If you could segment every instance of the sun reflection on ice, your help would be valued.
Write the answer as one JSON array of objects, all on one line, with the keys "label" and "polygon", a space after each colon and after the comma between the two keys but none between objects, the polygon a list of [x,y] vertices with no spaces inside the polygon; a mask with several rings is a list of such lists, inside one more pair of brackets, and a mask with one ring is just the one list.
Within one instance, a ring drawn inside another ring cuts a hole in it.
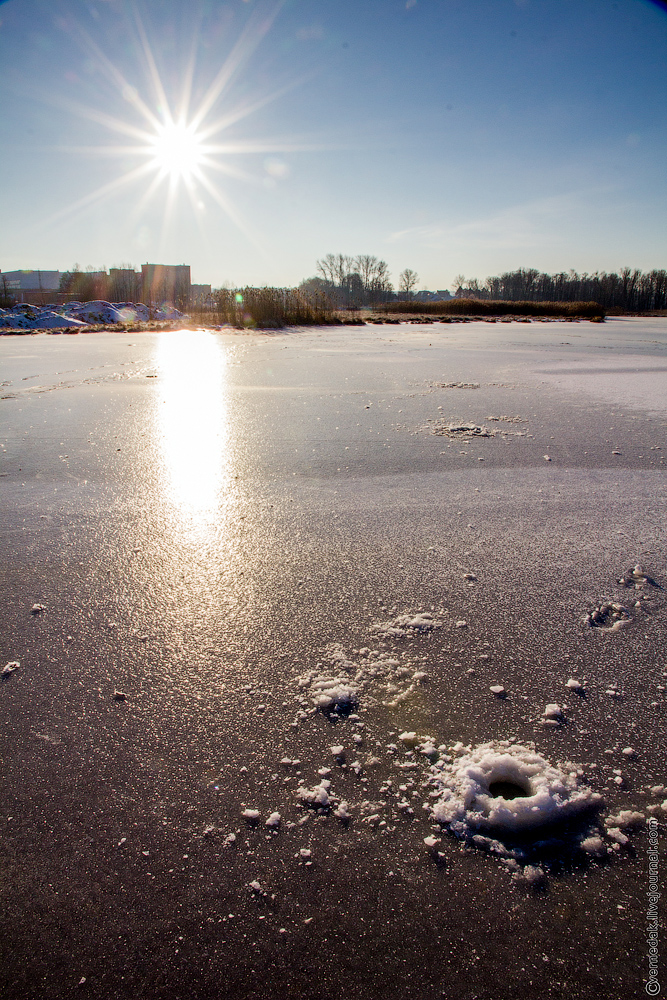
[{"label": "sun reflection on ice", "polygon": [[183,514],[205,524],[218,511],[228,470],[227,371],[227,355],[215,335],[205,331],[181,331],[161,332],[158,341],[156,361],[159,372],[158,423],[161,449],[169,479],[168,498]]}]

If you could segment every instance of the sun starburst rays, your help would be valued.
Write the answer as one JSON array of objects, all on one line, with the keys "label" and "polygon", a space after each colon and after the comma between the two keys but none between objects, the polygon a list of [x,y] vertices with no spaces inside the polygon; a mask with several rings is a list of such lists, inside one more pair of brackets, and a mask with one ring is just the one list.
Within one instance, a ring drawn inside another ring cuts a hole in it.
[{"label": "sun starburst rays", "polygon": [[69,27],[117,96],[127,105],[127,115],[53,95],[46,98],[81,119],[94,123],[121,140],[91,145],[58,145],[58,151],[79,156],[125,161],[119,174],[50,216],[50,224],[80,214],[133,186],[146,185],[129,212],[137,218],[162,190],[164,202],[161,212],[162,245],[173,220],[178,199],[184,193],[188,212],[201,226],[205,201],[216,204],[253,245],[258,245],[233,200],[223,189],[225,177],[261,186],[264,173],[254,176],[247,170],[228,161],[230,157],[308,148],[298,143],[280,142],[280,149],[272,142],[231,138],[231,128],[299,84],[292,81],[254,99],[247,96],[238,104],[230,102],[230,87],[270,29],[284,2],[280,0],[269,17],[252,14],[228,55],[195,103],[198,33],[195,29],[178,91],[171,100],[165,77],[161,76],[149,33],[135,7],[133,20],[139,61],[136,66],[144,71],[144,87],[134,85],[80,24],[71,21]]}]

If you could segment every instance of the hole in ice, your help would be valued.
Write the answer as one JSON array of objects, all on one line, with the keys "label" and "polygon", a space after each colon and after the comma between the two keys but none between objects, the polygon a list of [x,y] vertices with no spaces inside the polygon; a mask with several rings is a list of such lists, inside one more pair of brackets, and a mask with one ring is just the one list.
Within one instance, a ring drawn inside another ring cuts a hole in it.
[{"label": "hole in ice", "polygon": [[554,765],[535,751],[534,746],[498,741],[474,747],[457,744],[450,749],[451,758],[443,758],[432,767],[430,782],[434,785],[432,815],[435,821],[446,826],[457,836],[469,837],[492,829],[498,837],[527,836],[540,828],[586,818],[601,807],[601,797],[588,788],[579,784],[579,774],[572,764]]},{"label": "hole in ice", "polygon": [[489,792],[492,797],[497,798],[502,798],[506,800],[510,800],[522,797],[528,797],[530,790],[523,786],[511,781],[498,780],[493,782],[489,786]]}]

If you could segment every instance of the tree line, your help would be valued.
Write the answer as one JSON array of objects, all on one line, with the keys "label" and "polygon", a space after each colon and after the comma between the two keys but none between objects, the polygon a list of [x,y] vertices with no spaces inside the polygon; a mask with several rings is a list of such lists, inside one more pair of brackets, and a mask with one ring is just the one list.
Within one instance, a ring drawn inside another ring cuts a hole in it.
[{"label": "tree line", "polygon": [[[396,298],[387,262],[367,253],[354,256],[330,253],[316,262],[317,274],[301,283],[300,290],[309,295],[323,294],[336,308],[345,308],[378,305]],[[399,276],[399,293],[406,298],[411,298],[418,281],[418,274],[413,270],[407,267]]]},{"label": "tree line", "polygon": [[579,274],[573,270],[552,275],[528,268],[522,268],[487,278],[482,285],[475,278],[467,279],[461,274],[454,279],[456,297],[466,297],[499,301],[543,301],[560,302],[593,301],[608,310],[618,309],[630,312],[642,312],[667,309],[667,270],[655,269],[648,272],[624,267],[617,273],[596,272]]}]

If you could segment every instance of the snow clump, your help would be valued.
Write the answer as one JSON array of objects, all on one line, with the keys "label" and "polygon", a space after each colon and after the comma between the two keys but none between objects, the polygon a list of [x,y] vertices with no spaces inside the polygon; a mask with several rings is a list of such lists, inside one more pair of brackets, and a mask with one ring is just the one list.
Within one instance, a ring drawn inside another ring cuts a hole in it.
[{"label": "snow clump", "polygon": [[611,828],[630,829],[639,825],[645,821],[645,814],[640,812],[627,809],[621,810],[615,814],[609,814],[604,821],[606,827]]},{"label": "snow clump", "polygon": [[541,724],[545,726],[549,726],[553,727],[561,725],[564,721],[564,713],[562,708],[556,703],[548,703],[542,713]]},{"label": "snow clump", "polygon": [[333,677],[319,676],[312,680],[310,689],[313,703],[318,710],[324,712],[341,712],[350,711],[358,702],[358,693],[347,678],[338,676]]},{"label": "snow clump", "polygon": [[342,801],[333,812],[333,815],[341,821],[345,826],[352,819],[349,809],[349,805],[347,801]]},{"label": "snow clump", "polygon": [[318,810],[328,811],[330,807],[330,801],[329,790],[331,786],[331,782],[327,779],[323,779],[319,784],[310,789],[302,785],[297,788],[296,794],[302,805]]},{"label": "snow clump", "polygon": [[606,854],[606,847],[601,837],[597,834],[594,834],[581,841],[581,848],[587,853],[595,857],[601,857]]},{"label": "snow clump", "polygon": [[390,621],[383,622],[372,626],[371,630],[387,638],[400,638],[427,633],[432,631],[440,626],[431,612],[420,612],[414,615],[403,614]]},{"label": "snow clump", "polygon": [[[315,710],[328,714],[349,715],[359,704],[362,695],[369,698],[370,703],[380,701],[385,706],[396,707],[411,696],[429,675],[423,670],[414,670],[417,665],[421,666],[421,661],[402,653],[397,657],[387,652],[365,647],[351,652],[355,659],[351,659],[339,645],[331,645],[325,650],[330,670],[326,673],[311,672],[297,678],[298,689],[303,695],[308,694]],[[303,706],[297,717],[297,721],[306,717],[307,713]],[[416,618],[406,615],[401,617],[413,622]],[[305,706],[306,702],[300,697],[300,705]],[[427,627],[440,627],[434,624]]]}]

